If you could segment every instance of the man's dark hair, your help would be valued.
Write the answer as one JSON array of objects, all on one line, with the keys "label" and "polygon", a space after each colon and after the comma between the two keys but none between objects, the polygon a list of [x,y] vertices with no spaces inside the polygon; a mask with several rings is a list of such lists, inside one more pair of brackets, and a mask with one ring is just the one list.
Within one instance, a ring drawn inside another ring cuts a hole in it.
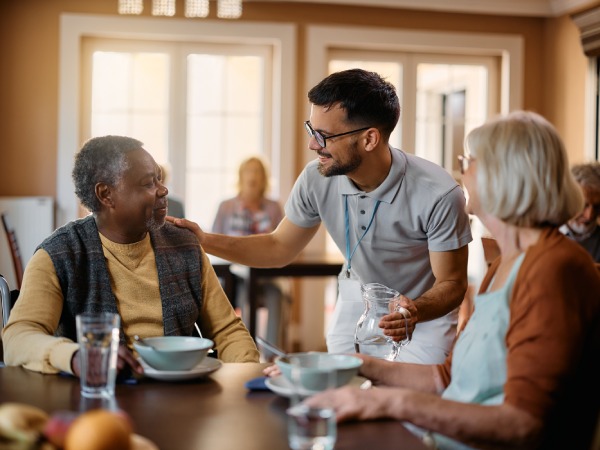
[{"label": "man's dark hair", "polygon": [[396,125],[400,116],[400,109],[399,100],[394,86],[382,78],[379,74],[361,69],[352,69],[334,73],[325,78],[308,92],[308,98],[311,103],[318,106],[329,108],[337,104],[346,111],[347,122],[357,126],[372,126],[378,128],[386,141]]},{"label": "man's dark hair", "polygon": [[75,185],[75,193],[83,205],[92,212],[98,212],[102,206],[96,196],[95,189],[96,184],[100,182],[115,186],[122,178],[124,171],[128,168],[126,157],[128,152],[142,148],[143,143],[133,138],[121,136],[104,136],[89,139],[75,157],[75,162],[72,174],[72,178]]}]

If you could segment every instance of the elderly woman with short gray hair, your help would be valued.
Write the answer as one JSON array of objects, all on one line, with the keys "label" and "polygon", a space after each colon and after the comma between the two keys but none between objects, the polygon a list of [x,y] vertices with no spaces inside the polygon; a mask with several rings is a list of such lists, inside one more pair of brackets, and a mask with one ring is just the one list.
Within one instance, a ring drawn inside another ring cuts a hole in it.
[{"label": "elderly woman with short gray hair", "polygon": [[490,121],[472,131],[466,139],[466,153],[460,159],[464,184],[469,194],[468,206],[496,239],[502,255],[492,264],[481,285],[473,313],[445,363],[440,365],[420,365],[390,362],[360,355],[365,360],[360,373],[372,380],[377,387],[368,391],[347,387],[317,395],[306,401],[311,405],[333,407],[340,421],[352,419],[368,420],[386,417],[400,420],[423,437],[424,441],[439,449],[478,448],[590,448],[600,408],[597,360],[600,353],[600,278],[590,256],[577,244],[559,232],[558,227],[578,212],[584,206],[581,193],[569,170],[567,155],[560,137],[549,122],[535,113],[519,111]]}]

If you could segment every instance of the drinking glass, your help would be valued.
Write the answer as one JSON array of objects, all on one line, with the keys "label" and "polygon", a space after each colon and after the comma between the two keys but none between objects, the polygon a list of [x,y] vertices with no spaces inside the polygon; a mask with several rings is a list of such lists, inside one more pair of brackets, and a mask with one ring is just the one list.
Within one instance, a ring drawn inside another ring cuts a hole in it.
[{"label": "drinking glass", "polygon": [[117,314],[109,313],[85,313],[76,316],[76,323],[79,346],[81,395],[85,397],[96,398],[109,398],[114,396],[117,367],[120,319]]},{"label": "drinking glass", "polygon": [[306,385],[311,384],[309,377],[316,376],[325,377],[327,389],[334,388],[337,375],[335,370],[310,370],[311,374],[303,369],[297,358],[290,357],[292,385],[294,390],[291,400],[291,405],[286,411],[288,419],[288,440],[290,448],[294,450],[333,450],[337,435],[337,429],[335,413],[332,408],[320,408],[310,407],[301,402],[301,399],[313,393]]},{"label": "drinking glass", "polygon": [[391,361],[395,360],[401,347],[407,345],[410,341],[409,335],[403,340],[397,343],[389,336],[385,335],[383,329],[378,326],[382,317],[393,312],[400,312],[404,317],[406,329],[408,330],[410,313],[399,305],[400,292],[379,283],[368,283],[361,286],[362,295],[364,303],[364,310],[356,325],[354,343],[356,352],[373,356]]}]

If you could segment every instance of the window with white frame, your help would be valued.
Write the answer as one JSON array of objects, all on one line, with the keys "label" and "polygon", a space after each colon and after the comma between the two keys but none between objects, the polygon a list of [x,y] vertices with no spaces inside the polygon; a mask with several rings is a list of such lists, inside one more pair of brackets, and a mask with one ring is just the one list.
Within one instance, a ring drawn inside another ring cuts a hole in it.
[{"label": "window with white frame", "polygon": [[[186,98],[188,67],[185,54],[224,55],[228,69],[220,72],[223,82],[231,85],[229,77],[240,68],[232,61],[236,58],[266,57],[262,69],[263,81],[250,95],[260,94],[265,102],[258,106],[263,115],[263,128],[254,135],[263,139],[260,145],[250,147],[250,138],[238,150],[254,151],[257,147],[271,165],[271,197],[286,198],[291,189],[295,177],[293,152],[282,150],[294,148],[297,128],[294,90],[296,86],[296,32],[294,24],[262,23],[243,23],[203,19],[201,27],[195,20],[99,15],[61,13],[59,23],[59,107],[56,224],[61,225],[81,215],[72,184],[71,175],[75,154],[92,132],[92,56],[95,51],[138,54],[120,57],[126,73],[138,79],[135,85],[124,83],[116,68],[104,63],[107,86],[121,83],[117,91],[120,98],[97,103],[95,126],[108,123],[107,117],[116,112],[108,110],[112,101],[128,118],[111,125],[112,129],[131,134],[145,142],[159,162],[168,161],[171,171],[171,192],[187,196],[188,107]],[[193,201],[201,210],[203,217],[197,220],[204,224],[212,221],[211,201],[206,194],[213,194],[218,188],[212,185],[204,192],[195,192]],[[139,78],[139,71],[150,62],[159,72]],[[111,41],[111,48],[95,48],[88,43],[94,39]],[[243,109],[228,108],[230,117],[248,112],[245,104]],[[152,125],[140,126],[139,117],[143,117]],[[231,193],[235,190],[234,183],[224,180]],[[160,84],[167,97],[153,89]],[[167,123],[158,117],[164,114],[168,116]],[[178,50],[171,50],[174,43],[180,43]],[[235,101],[243,102],[245,97],[236,96]],[[213,73],[203,73],[205,81]],[[136,42],[136,48],[123,46]],[[121,41],[121,47],[115,49],[116,41]],[[220,148],[209,154],[214,158]],[[243,93],[248,84],[245,78]],[[230,138],[232,144],[240,142]],[[186,43],[193,47],[189,52]],[[238,80],[243,74],[237,73]]]},{"label": "window with white frame", "polygon": [[82,135],[89,136],[119,134],[131,136],[141,140],[157,162],[170,168],[169,187],[172,193],[184,198],[187,217],[198,222],[204,229],[210,229],[220,201],[236,194],[237,171],[240,161],[251,155],[259,155],[268,161],[271,157],[270,125],[271,121],[271,86],[272,61],[269,46],[216,44],[164,43],[102,39],[93,38],[84,40],[85,87],[82,129]]}]

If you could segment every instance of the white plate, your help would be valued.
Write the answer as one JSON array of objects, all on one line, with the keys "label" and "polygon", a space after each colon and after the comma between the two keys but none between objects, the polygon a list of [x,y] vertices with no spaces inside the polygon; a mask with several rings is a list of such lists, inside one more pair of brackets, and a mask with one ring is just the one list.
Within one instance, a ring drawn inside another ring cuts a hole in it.
[{"label": "white plate", "polygon": [[[282,375],[277,375],[279,376],[265,378],[265,384],[269,389],[275,393],[284,397],[292,397],[294,393],[293,385]],[[360,387],[364,385],[362,384],[368,380],[364,377],[360,376],[354,376],[348,384],[353,386]],[[300,397],[305,397],[317,393],[317,391],[304,391],[300,393]]]},{"label": "white plate", "polygon": [[145,376],[158,380],[169,381],[177,381],[194,379],[203,377],[219,369],[222,364],[220,360],[210,357],[205,357],[198,365],[191,369],[186,371],[163,371],[157,370],[151,367],[142,360],[140,358],[139,360],[144,369]]}]

